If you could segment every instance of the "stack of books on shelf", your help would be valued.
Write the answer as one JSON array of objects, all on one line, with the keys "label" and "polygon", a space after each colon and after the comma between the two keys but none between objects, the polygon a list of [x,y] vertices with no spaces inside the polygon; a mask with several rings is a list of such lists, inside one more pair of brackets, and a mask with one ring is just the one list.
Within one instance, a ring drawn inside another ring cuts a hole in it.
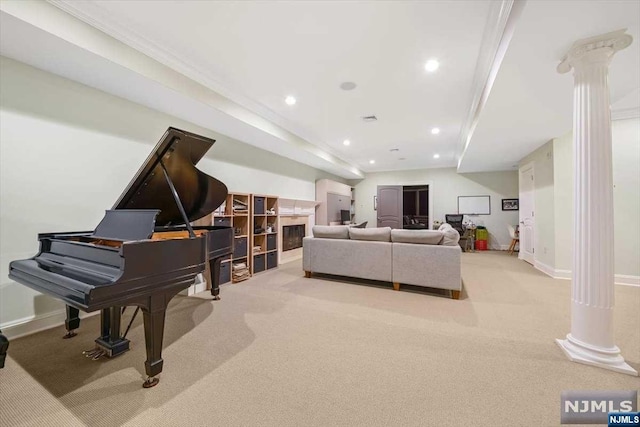
[{"label": "stack of books on shelf", "polygon": [[240,213],[244,213],[248,212],[248,207],[247,202],[234,198],[233,201],[233,211],[236,212]]},{"label": "stack of books on shelf", "polygon": [[212,213],[216,216],[220,216],[225,215],[226,209],[226,200],[222,202],[222,204]]},{"label": "stack of books on shelf", "polygon": [[232,265],[232,281],[235,283],[240,282],[246,280],[250,278],[250,272],[246,264],[247,263],[236,263]]}]

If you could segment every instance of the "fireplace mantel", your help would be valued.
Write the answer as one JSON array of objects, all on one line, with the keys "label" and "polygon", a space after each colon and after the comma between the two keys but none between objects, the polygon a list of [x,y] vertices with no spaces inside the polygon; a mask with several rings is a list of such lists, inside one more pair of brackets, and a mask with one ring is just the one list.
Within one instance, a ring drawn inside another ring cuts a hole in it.
[{"label": "fireplace mantel", "polygon": [[308,216],[315,215],[315,207],[321,202],[314,201],[294,199],[278,198],[278,211],[280,216]]},{"label": "fireplace mantel", "polygon": [[[279,228],[280,226],[279,235],[281,239],[284,235],[282,227],[290,225],[305,225],[305,235],[310,235],[311,229],[315,223],[315,208],[320,202],[305,200],[278,198]],[[299,248],[283,252],[282,249],[282,242],[279,242],[278,248],[279,260],[282,263],[302,258],[302,248]]]}]

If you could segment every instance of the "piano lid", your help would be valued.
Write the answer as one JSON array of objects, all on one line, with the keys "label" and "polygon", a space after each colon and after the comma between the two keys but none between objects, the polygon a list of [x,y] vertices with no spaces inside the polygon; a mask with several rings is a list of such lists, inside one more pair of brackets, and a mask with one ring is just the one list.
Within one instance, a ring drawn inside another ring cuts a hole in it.
[{"label": "piano lid", "polygon": [[177,129],[168,127],[168,129],[113,207],[113,209],[160,209],[156,222],[156,226],[184,225],[185,221],[177,205],[162,167],[162,163],[174,186],[190,223],[209,214],[222,204],[228,193],[227,187],[220,181],[198,170],[195,166],[215,142],[215,140]]}]

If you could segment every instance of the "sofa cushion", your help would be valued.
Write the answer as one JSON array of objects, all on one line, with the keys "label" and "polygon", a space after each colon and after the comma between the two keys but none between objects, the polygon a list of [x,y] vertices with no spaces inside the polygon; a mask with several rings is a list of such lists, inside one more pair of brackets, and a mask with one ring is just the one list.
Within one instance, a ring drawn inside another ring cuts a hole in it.
[{"label": "sofa cushion", "polygon": [[402,229],[394,229],[391,233],[391,241],[399,243],[406,243],[423,244],[436,245],[440,244],[443,238],[444,234],[443,232],[435,230],[424,230]]},{"label": "sofa cushion", "polygon": [[350,227],[355,228],[366,228],[368,221],[365,221],[358,224],[350,225]]},{"label": "sofa cushion", "polygon": [[377,241],[390,242],[391,240],[391,227],[370,228],[366,228],[362,229],[353,227],[348,229],[350,239],[355,240]]},{"label": "sofa cushion", "polygon": [[441,244],[445,246],[457,246],[460,239],[460,235],[458,231],[453,228],[450,224],[445,223],[440,226],[439,231],[443,232],[444,236]]},{"label": "sofa cushion", "polygon": [[317,225],[312,227],[312,232],[314,237],[319,238],[342,239],[349,239],[349,227],[345,226],[327,226]]}]

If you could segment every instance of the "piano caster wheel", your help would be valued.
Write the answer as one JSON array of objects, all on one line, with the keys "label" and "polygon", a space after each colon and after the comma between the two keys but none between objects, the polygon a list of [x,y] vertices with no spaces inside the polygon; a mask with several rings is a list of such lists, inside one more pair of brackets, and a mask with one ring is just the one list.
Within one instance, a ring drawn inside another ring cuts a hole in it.
[{"label": "piano caster wheel", "polygon": [[71,330],[72,331],[68,331],[63,337],[63,339],[69,339],[74,337],[77,336],[77,332],[76,334],[75,331]]},{"label": "piano caster wheel", "polygon": [[213,295],[213,300],[216,301],[221,299],[219,295],[215,295],[214,297]]},{"label": "piano caster wheel", "polygon": [[143,388],[150,388],[155,386],[159,383],[159,379],[156,377],[150,377],[146,379],[146,380],[143,384]]}]

